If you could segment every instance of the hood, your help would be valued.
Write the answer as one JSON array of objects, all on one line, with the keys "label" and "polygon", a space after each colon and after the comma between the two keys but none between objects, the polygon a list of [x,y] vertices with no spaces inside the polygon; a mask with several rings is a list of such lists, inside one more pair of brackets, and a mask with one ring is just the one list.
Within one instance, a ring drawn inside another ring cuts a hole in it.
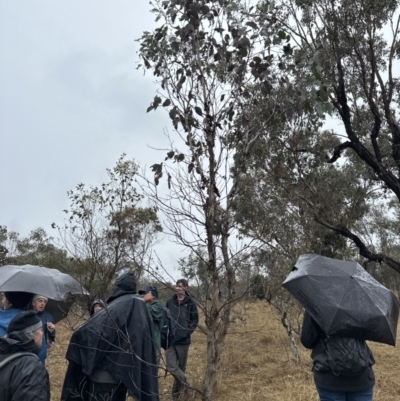
[{"label": "hood", "polygon": [[40,349],[34,342],[34,340],[23,332],[14,332],[5,337],[0,337],[0,353],[5,354],[10,354],[23,351],[30,352],[37,354],[39,353]]},{"label": "hood", "polygon": [[112,286],[112,292],[111,297],[107,299],[107,303],[111,302],[115,299],[123,295],[128,294],[136,294],[136,280],[134,275],[131,271],[120,275],[114,282]]},{"label": "hood", "polygon": [[90,307],[90,315],[92,316],[94,313],[94,306],[97,304],[101,305],[104,309],[106,307],[106,303],[103,300],[99,299],[95,299],[92,303]]}]

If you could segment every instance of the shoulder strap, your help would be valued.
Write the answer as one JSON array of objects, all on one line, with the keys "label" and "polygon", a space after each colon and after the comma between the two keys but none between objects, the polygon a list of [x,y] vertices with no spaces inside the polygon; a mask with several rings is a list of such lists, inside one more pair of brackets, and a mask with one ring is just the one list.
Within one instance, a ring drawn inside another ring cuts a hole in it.
[{"label": "shoulder strap", "polygon": [[14,354],[13,354],[4,359],[4,360],[0,362],[0,369],[1,369],[8,363],[15,359],[25,355],[30,355],[38,357],[34,353],[28,352],[19,352]]}]

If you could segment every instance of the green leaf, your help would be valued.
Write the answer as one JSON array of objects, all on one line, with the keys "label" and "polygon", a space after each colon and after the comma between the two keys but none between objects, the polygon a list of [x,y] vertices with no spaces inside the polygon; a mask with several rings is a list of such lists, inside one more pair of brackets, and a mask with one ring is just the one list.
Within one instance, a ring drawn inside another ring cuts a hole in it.
[{"label": "green leaf", "polygon": [[148,107],[146,112],[148,113],[149,112],[154,109],[153,105],[152,105]]},{"label": "green leaf", "polygon": [[170,99],[166,99],[163,103],[162,106],[166,107],[170,105],[171,105],[171,100]]}]

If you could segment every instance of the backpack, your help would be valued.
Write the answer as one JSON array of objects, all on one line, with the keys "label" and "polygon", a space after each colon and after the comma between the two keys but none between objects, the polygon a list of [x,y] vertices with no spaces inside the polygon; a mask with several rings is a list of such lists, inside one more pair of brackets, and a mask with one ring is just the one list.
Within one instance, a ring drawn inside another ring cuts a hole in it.
[{"label": "backpack", "polygon": [[353,338],[337,336],[327,336],[325,339],[321,340],[324,352],[316,357],[314,361],[314,370],[319,371],[325,371],[330,370],[337,376],[341,375],[345,377],[349,377],[359,375],[367,368],[373,365],[375,362],[373,355],[365,341]]},{"label": "backpack", "polygon": [[9,356],[0,362],[0,370],[4,367],[10,362],[15,359],[26,355],[37,357],[37,355],[33,353],[29,352],[19,352]]},{"label": "backpack", "polygon": [[172,344],[175,336],[176,330],[176,326],[171,314],[170,310],[166,307],[164,307],[164,312],[165,320],[164,325],[161,330],[161,347],[165,350],[167,350]]}]

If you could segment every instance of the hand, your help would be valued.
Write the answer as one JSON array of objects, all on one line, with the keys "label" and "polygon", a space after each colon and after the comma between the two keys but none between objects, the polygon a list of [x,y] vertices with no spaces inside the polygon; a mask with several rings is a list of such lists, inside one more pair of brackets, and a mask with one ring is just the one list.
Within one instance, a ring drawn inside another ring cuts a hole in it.
[{"label": "hand", "polygon": [[47,328],[50,333],[53,333],[55,330],[55,325],[53,323],[49,322],[47,324]]}]

